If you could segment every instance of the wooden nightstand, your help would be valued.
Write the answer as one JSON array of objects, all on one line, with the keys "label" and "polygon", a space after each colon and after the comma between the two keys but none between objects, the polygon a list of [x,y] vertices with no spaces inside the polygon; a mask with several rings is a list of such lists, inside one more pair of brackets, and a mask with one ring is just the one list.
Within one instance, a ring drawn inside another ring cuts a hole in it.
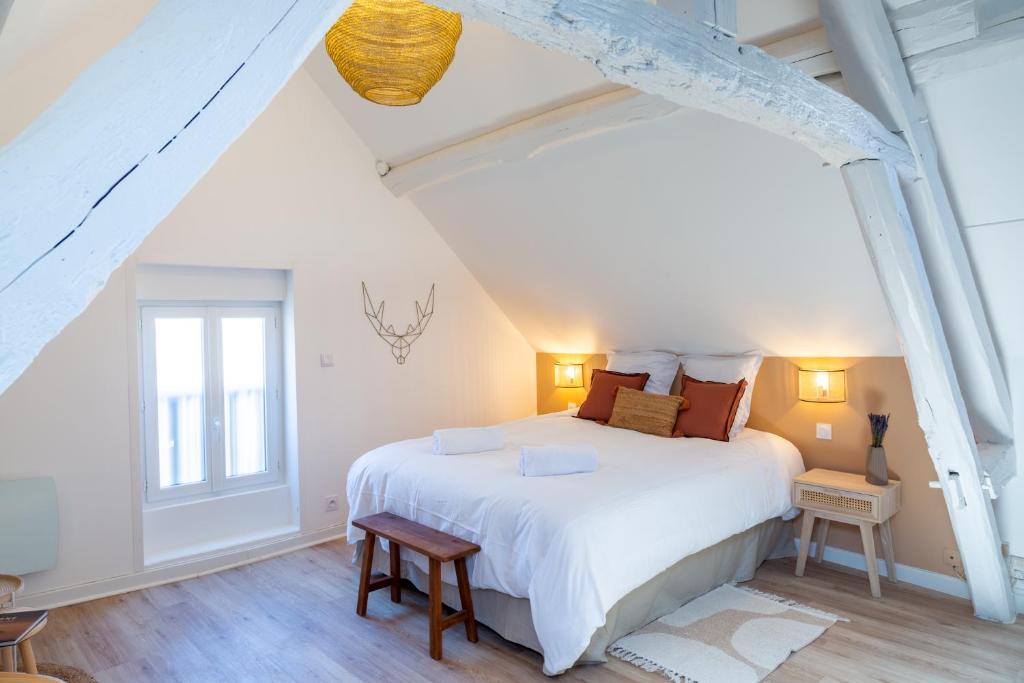
[{"label": "wooden nightstand", "polygon": [[866,483],[864,476],[821,469],[813,469],[797,477],[793,485],[793,504],[804,511],[800,537],[800,548],[795,572],[797,576],[803,576],[809,551],[814,521],[821,519],[817,539],[816,562],[822,561],[830,523],[834,521],[859,526],[869,578],[871,593],[876,599],[881,597],[875,549],[873,528],[876,524],[880,526],[881,543],[889,580],[896,583],[896,572],[892,533],[889,520],[899,509],[901,502],[901,482],[891,480],[885,487]]}]

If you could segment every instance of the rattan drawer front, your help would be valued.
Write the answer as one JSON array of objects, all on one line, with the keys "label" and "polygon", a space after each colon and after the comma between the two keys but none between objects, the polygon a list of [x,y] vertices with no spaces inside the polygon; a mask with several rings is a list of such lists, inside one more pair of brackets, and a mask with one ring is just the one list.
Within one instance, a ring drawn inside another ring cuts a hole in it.
[{"label": "rattan drawer front", "polygon": [[796,505],[801,508],[839,512],[868,520],[879,521],[878,498],[874,496],[824,487],[796,483]]}]

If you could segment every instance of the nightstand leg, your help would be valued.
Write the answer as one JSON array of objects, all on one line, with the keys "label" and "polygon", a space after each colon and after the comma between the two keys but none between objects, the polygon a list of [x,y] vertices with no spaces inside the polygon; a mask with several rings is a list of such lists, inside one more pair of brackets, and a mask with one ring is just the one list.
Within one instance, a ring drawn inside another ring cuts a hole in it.
[{"label": "nightstand leg", "polygon": [[874,523],[865,521],[859,523],[860,528],[864,553],[868,574],[871,593],[873,597],[877,598],[881,597],[874,540],[874,534],[873,529]]},{"label": "nightstand leg", "polygon": [[810,510],[804,510],[801,530],[799,554],[797,560],[795,575],[799,577],[803,576],[809,551],[812,533],[815,517],[815,513]]},{"label": "nightstand leg", "polygon": [[882,548],[882,552],[885,559],[889,582],[897,583],[896,566],[894,555],[894,546],[890,520],[886,520],[880,524],[880,537]]},{"label": "nightstand leg", "polygon": [[830,523],[830,519],[823,519],[818,520],[818,526],[819,528],[816,543],[816,554],[815,559],[818,564],[822,563],[826,546]]}]

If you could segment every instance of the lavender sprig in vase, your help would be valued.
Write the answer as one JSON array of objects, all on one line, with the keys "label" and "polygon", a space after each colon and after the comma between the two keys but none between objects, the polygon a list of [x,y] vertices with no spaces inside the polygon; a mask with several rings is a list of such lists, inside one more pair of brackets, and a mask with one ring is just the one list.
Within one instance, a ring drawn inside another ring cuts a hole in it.
[{"label": "lavender sprig in vase", "polygon": [[884,415],[869,413],[868,417],[871,429],[872,437],[871,447],[869,448],[866,467],[866,481],[871,484],[878,485],[886,485],[888,481],[888,471],[883,442],[889,423],[889,414]]}]

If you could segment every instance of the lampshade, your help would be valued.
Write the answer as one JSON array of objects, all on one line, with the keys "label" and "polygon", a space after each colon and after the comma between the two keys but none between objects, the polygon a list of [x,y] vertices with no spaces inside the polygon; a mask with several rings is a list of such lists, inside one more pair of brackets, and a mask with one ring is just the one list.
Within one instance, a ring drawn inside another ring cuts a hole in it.
[{"label": "lampshade", "polygon": [[799,372],[799,399],[803,401],[829,403],[846,402],[846,381],[845,370],[801,370]]},{"label": "lampshade", "polygon": [[327,33],[325,39],[326,50],[340,74],[359,95],[375,103],[392,106],[406,106],[418,103],[441,78],[453,59],[456,45],[463,29],[460,14],[445,11],[417,0],[355,0]]},{"label": "lampshade", "polygon": [[581,388],[585,385],[583,379],[584,371],[582,363],[555,363],[555,386],[558,388]]}]

